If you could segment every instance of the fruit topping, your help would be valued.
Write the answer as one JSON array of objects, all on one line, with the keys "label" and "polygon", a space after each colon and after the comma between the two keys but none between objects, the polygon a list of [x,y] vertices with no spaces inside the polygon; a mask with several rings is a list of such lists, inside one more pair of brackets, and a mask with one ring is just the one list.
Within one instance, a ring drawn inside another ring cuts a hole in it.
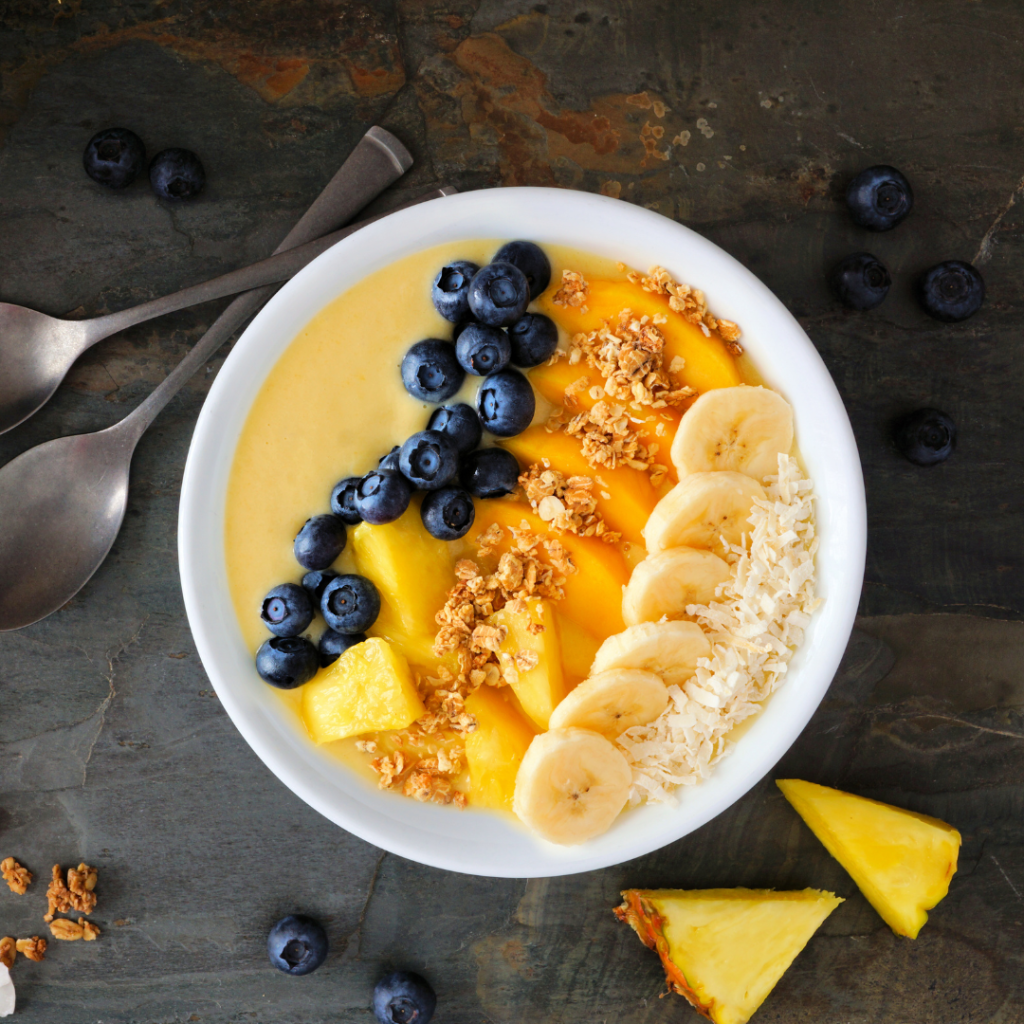
[{"label": "fruit topping", "polygon": [[478,390],[476,404],[481,421],[485,429],[500,437],[509,437],[520,433],[530,425],[536,409],[536,399],[531,385],[525,376],[513,369],[506,369],[485,379]]},{"label": "fruit topping", "polygon": [[356,493],[355,502],[358,513],[365,522],[377,525],[389,523],[399,518],[408,507],[413,491],[412,485],[401,473],[377,470],[369,473],[360,480]]},{"label": "fruit topping", "polygon": [[460,482],[470,494],[482,498],[497,498],[515,491],[520,471],[519,464],[514,455],[502,448],[490,447],[473,451],[461,461],[459,472]]},{"label": "fruit topping", "polygon": [[435,490],[445,486],[456,474],[458,466],[458,452],[444,433],[428,430],[414,434],[402,445],[398,461],[401,472],[411,484],[420,489]]},{"label": "fruit topping", "polygon": [[378,471],[385,472],[400,472],[400,465],[399,458],[401,450],[401,446],[396,445],[385,455],[378,460]]},{"label": "fruit topping", "polygon": [[530,300],[530,289],[526,276],[512,263],[492,262],[477,272],[470,283],[468,299],[470,313],[478,322],[496,327],[506,326],[518,320],[524,313]]},{"label": "fruit topping", "polygon": [[312,621],[315,611],[307,592],[303,587],[292,583],[287,583],[275,587],[268,592],[262,603],[261,610],[261,619],[268,629],[277,636],[284,637],[296,636],[304,631]]},{"label": "fruit topping", "polygon": [[591,675],[572,690],[552,712],[549,724],[550,729],[577,727],[595,732],[613,740],[627,729],[650,722],[659,716],[668,704],[669,698],[665,684],[658,675],[644,670],[616,668]]},{"label": "fruit topping", "polygon": [[431,296],[434,307],[441,316],[454,324],[466,318],[469,310],[468,299],[470,281],[480,268],[470,261],[461,260],[452,262],[441,269],[433,282]]},{"label": "fruit topping", "polygon": [[698,660],[711,656],[711,645],[706,635],[696,623],[688,621],[660,621],[642,623],[627,627],[624,631],[606,638],[595,656],[591,671],[595,674],[618,668],[640,669],[656,674],[668,685],[682,685],[695,674]]},{"label": "fruit topping", "polygon": [[511,363],[516,366],[526,368],[537,366],[545,361],[553,355],[558,345],[558,328],[550,318],[540,313],[527,313],[512,324],[508,329],[508,337],[511,349]]},{"label": "fruit topping", "polygon": [[302,577],[302,585],[309,597],[313,608],[318,610],[322,598],[323,592],[330,580],[337,577],[339,573],[331,569],[309,571]]},{"label": "fruit topping", "polygon": [[303,568],[310,570],[320,570],[328,568],[342,552],[346,544],[347,538],[346,526],[340,517],[330,514],[321,514],[309,518],[299,532],[295,539],[293,548],[296,559]]},{"label": "fruit topping", "polygon": [[473,451],[480,442],[482,435],[482,426],[475,410],[466,403],[454,403],[435,410],[428,421],[427,430],[443,433],[459,453],[463,455]]},{"label": "fruit topping", "polygon": [[846,869],[867,899],[896,934],[915,939],[928,918],[927,910],[936,906],[948,893],[950,881],[956,871],[961,838],[958,831],[939,819],[802,780],[776,780],[785,797],[834,858]]},{"label": "fruit topping", "polygon": [[330,505],[332,513],[339,517],[346,525],[356,525],[363,520],[357,507],[358,488],[363,478],[353,476],[345,478],[335,485],[330,496]]},{"label": "fruit topping", "polygon": [[415,397],[428,402],[441,403],[452,397],[460,389],[466,374],[457,361],[453,344],[437,339],[426,339],[412,345],[402,360],[401,371],[403,383],[407,391]]},{"label": "fruit topping", "polygon": [[315,676],[320,666],[317,650],[310,641],[302,637],[274,637],[264,642],[257,651],[255,661],[257,672],[262,679],[273,686],[283,689],[290,689],[303,685]]},{"label": "fruit topping", "polygon": [[367,640],[366,634],[362,633],[352,634],[344,634],[328,628],[322,633],[318,643],[319,658],[321,667],[326,667],[333,663],[343,653],[349,648]]},{"label": "fruit topping", "polygon": [[635,625],[641,622],[656,622],[665,617],[671,619],[684,618],[690,605],[707,605],[715,600],[718,587],[731,578],[731,568],[724,560],[711,552],[691,547],[679,546],[650,555],[635,566],[623,594],[622,611],[626,625]]},{"label": "fruit topping", "polygon": [[540,247],[534,243],[526,241],[511,241],[502,246],[494,256],[492,262],[502,262],[509,263],[518,268],[525,276],[529,286],[531,299],[535,299],[547,289],[551,278],[551,265],[546,255]]},{"label": "fruit topping", "polygon": [[359,574],[344,574],[328,582],[321,600],[321,611],[329,627],[337,632],[349,634],[361,633],[373,625],[379,614],[381,606],[380,594],[372,581]]},{"label": "fruit topping", "polygon": [[968,318],[978,311],[983,302],[985,294],[984,280],[979,272],[972,264],[958,260],[950,260],[939,263],[925,272],[919,283],[919,297],[924,310],[934,318],[946,322],[958,322]]},{"label": "fruit topping", "polygon": [[323,927],[312,918],[302,915],[288,915],[275,923],[268,934],[267,949],[271,963],[281,971],[296,976],[306,975],[317,969],[325,960],[328,950],[328,939]]},{"label": "fruit topping", "polygon": [[853,220],[859,225],[870,230],[883,231],[893,228],[907,216],[913,207],[913,193],[909,183],[902,173],[893,167],[884,164],[867,168],[854,177],[847,187],[846,202]]},{"label": "fruit topping", "polygon": [[518,768],[536,732],[535,728],[513,705],[500,690],[483,684],[465,700],[465,711],[476,719],[477,728],[465,736],[466,758],[471,780],[470,801],[474,806],[511,811]]},{"label": "fruit topping", "polygon": [[946,414],[936,409],[924,408],[915,411],[898,420],[895,426],[894,437],[897,448],[908,460],[919,466],[932,466],[947,460],[953,451],[956,441],[956,428],[952,419]]},{"label": "fruit topping", "polygon": [[511,350],[509,338],[504,330],[481,323],[472,322],[465,325],[459,334],[455,344],[455,353],[459,363],[468,373],[480,376],[486,376],[504,369],[509,361]]},{"label": "fruit topping", "polygon": [[92,179],[102,185],[115,189],[127,187],[139,176],[145,164],[145,148],[141,139],[132,131],[122,128],[113,128],[98,132],[89,141],[83,155],[83,165],[86,172]]},{"label": "fruit topping", "polygon": [[462,488],[451,486],[432,492],[425,496],[421,506],[421,515],[424,526],[433,537],[447,541],[455,540],[465,535],[472,526],[475,516],[475,510],[472,496]]},{"label": "fruit topping", "polygon": [[891,277],[885,265],[873,255],[865,252],[859,252],[847,256],[834,267],[830,276],[830,283],[836,295],[843,304],[855,310],[864,311],[873,309],[880,305],[887,295],[891,285]]},{"label": "fruit topping", "polygon": [[428,1024],[436,1008],[436,996],[431,986],[420,975],[407,971],[397,971],[390,974],[376,984],[373,994],[373,1010],[379,1024]]},{"label": "fruit topping", "polygon": [[205,172],[202,164],[196,154],[188,150],[179,148],[172,148],[159,152],[152,160],[149,167],[149,176],[152,189],[159,198],[175,201],[180,201],[194,198],[203,190],[205,183]]}]

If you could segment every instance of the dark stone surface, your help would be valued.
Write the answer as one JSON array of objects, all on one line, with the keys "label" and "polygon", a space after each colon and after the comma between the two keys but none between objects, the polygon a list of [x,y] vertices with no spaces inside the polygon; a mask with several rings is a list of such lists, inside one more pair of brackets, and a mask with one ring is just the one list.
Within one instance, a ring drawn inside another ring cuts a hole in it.
[{"label": "dark stone surface", "polygon": [[[368,1022],[371,985],[392,965],[422,970],[440,992],[439,1022],[654,1022],[696,1019],[678,999],[659,1000],[659,966],[610,912],[623,885],[829,887],[846,897],[755,1018],[768,1022],[1024,1022],[1024,539],[1021,324],[1022,20],[1012,0],[920,0],[893,5],[737,0],[515,3],[510,0],[303,0],[17,0],[0,6],[0,297],[58,314],[94,315],[153,297],[267,254],[374,120],[402,135],[418,165],[380,206],[445,181],[463,188],[545,183],[613,194],[691,224],[757,272],[801,320],[835,377],[857,431],[869,491],[870,545],[860,627],[826,702],[776,772],[838,785],[953,821],[965,838],[957,878],[917,941],[896,940],[767,780],[701,831],[639,861],[590,875],[528,882],[463,878],[386,856],[326,822],[280,786],[240,739],[208,686],[184,618],[176,572],[175,525],[181,472],[195,418],[223,353],[176,398],[143,440],[134,463],[129,515],[109,560],[79,596],[45,623],[0,638],[0,855],[15,854],[41,878],[24,898],[0,892],[0,934],[43,934],[44,879],[52,862],[100,864],[100,942],[52,945],[46,962],[16,964],[21,1020],[52,1023],[193,1021]],[[51,436],[109,425],[132,408],[202,334],[222,304],[211,304],[124,332],[88,353],[42,413],[0,440],[0,462]],[[192,206],[161,206],[141,181],[121,196],[104,192],[81,173],[80,154],[92,132],[115,123],[134,128],[152,153],[171,144],[195,148],[209,171],[206,193]],[[896,164],[912,179],[918,204],[894,233],[872,237],[852,227],[838,199],[849,174],[876,161]],[[981,314],[959,326],[937,325],[917,309],[910,291],[916,273],[943,258],[970,258],[985,272],[990,295]],[[886,427],[895,414],[923,403],[947,409],[961,426],[957,453],[945,466],[919,471],[890,450]],[[271,970],[263,948],[268,924],[287,911],[311,912],[327,924],[334,950],[324,969],[300,982]],[[869,315],[848,314],[827,294],[823,274],[836,258],[865,247],[887,261],[896,282],[887,303]]]}]

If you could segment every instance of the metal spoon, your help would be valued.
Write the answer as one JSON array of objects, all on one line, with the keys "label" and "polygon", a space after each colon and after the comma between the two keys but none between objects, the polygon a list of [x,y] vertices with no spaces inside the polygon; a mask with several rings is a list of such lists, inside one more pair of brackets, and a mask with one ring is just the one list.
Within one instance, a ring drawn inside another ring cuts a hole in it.
[{"label": "metal spoon", "polygon": [[[0,469],[0,631],[24,627],[56,611],[80,590],[104,561],[119,531],[126,510],[130,462],[137,443],[154,418],[203,363],[269,298],[276,288],[270,284],[237,297],[171,373],[132,413],[111,427],[98,432],[61,437],[30,449]],[[395,137],[376,126],[370,129],[323,191],[277,249],[278,253],[316,238],[346,222],[412,165],[411,155]]]}]

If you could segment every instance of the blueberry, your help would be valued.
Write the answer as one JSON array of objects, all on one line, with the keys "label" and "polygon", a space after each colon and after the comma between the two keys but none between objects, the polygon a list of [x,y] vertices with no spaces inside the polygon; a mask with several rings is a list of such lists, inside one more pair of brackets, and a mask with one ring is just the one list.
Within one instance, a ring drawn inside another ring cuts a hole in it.
[{"label": "blueberry", "polygon": [[362,633],[375,622],[380,612],[381,600],[376,586],[366,577],[355,574],[347,574],[330,581],[325,589],[321,603],[321,611],[330,629],[340,633],[351,634]]},{"label": "blueberry", "polygon": [[495,498],[511,493],[517,488],[520,471],[519,464],[513,455],[505,449],[496,447],[488,447],[472,452],[463,459],[460,467],[459,478],[463,486],[472,495],[483,498]]},{"label": "blueberry", "polygon": [[315,676],[320,666],[319,657],[316,649],[310,641],[302,637],[273,637],[264,642],[257,651],[255,660],[257,672],[265,682],[282,689],[291,689],[303,685]]},{"label": "blueberry", "polygon": [[543,314],[527,313],[508,328],[508,335],[511,347],[511,363],[520,367],[533,367],[545,361],[556,351],[558,343],[558,329],[552,320]]},{"label": "blueberry", "polygon": [[191,199],[201,192],[205,184],[205,171],[198,157],[191,151],[178,148],[171,148],[158,153],[149,164],[149,176],[152,189],[159,198],[176,201]]},{"label": "blueberry", "polygon": [[96,182],[114,189],[126,188],[139,176],[145,164],[145,148],[141,139],[132,131],[122,128],[113,128],[98,132],[89,141],[83,155],[83,163],[86,173]]},{"label": "blueberry", "polygon": [[876,231],[884,231],[893,228],[907,216],[913,207],[913,194],[909,181],[896,169],[885,164],[867,168],[854,177],[847,187],[846,201],[853,220],[860,226]]},{"label": "blueberry", "polygon": [[931,466],[943,462],[952,454],[956,440],[956,427],[951,418],[940,410],[925,408],[911,413],[895,423],[894,437],[897,448],[909,461],[920,466]]},{"label": "blueberry", "polygon": [[359,487],[362,477],[347,477],[336,484],[331,493],[330,500],[331,511],[348,525],[356,525],[362,521],[356,502]]},{"label": "blueberry", "polygon": [[525,275],[511,263],[492,262],[480,270],[472,279],[469,290],[469,310],[479,322],[498,328],[511,324],[523,315],[530,300],[530,289]]},{"label": "blueberry", "polygon": [[295,538],[293,547],[295,558],[303,568],[310,570],[326,569],[334,562],[344,549],[347,539],[345,523],[338,516],[327,514],[313,516],[307,520]]},{"label": "blueberry", "polygon": [[319,607],[323,592],[328,582],[340,574],[330,569],[308,571],[302,578],[302,586],[306,591],[315,610]]},{"label": "blueberry", "polygon": [[293,637],[303,632],[310,624],[314,615],[314,610],[306,590],[301,586],[291,583],[287,583],[275,587],[269,591],[262,602],[260,618],[270,631],[280,637]]},{"label": "blueberry", "polygon": [[424,497],[421,508],[421,518],[426,529],[434,537],[443,540],[455,540],[465,535],[473,524],[475,512],[472,496],[461,488],[452,486],[433,491]]},{"label": "blueberry", "polygon": [[455,344],[455,352],[458,362],[468,373],[480,376],[485,376],[503,369],[508,364],[511,352],[510,341],[505,331],[479,323],[470,322],[461,330]]},{"label": "blueberry", "polygon": [[435,308],[440,315],[451,322],[456,323],[468,314],[468,294],[470,281],[480,267],[470,261],[460,260],[447,265],[441,269],[434,281],[431,296]]},{"label": "blueberry", "polygon": [[455,476],[458,466],[458,451],[445,435],[436,431],[427,430],[413,435],[402,445],[399,461],[401,472],[411,484],[420,489],[435,490],[444,486]]},{"label": "blueberry", "polygon": [[402,447],[397,445],[392,448],[388,454],[380,458],[378,462],[378,471],[385,472],[396,472],[400,471],[399,462],[399,455]]},{"label": "blueberry", "polygon": [[466,454],[478,446],[482,436],[482,426],[475,410],[465,403],[456,403],[439,408],[433,412],[428,422],[427,429],[444,434],[460,454]]},{"label": "blueberry", "polygon": [[547,289],[551,276],[551,265],[546,255],[541,248],[534,243],[526,241],[515,241],[504,244],[493,257],[493,262],[507,262],[517,267],[527,279],[530,291],[530,298],[535,299]]},{"label": "blueberry", "polygon": [[534,416],[536,403],[532,386],[524,375],[513,369],[507,369],[484,379],[477,393],[476,405],[482,423],[485,429],[498,436],[507,437],[520,433],[529,426]]},{"label": "blueberry", "polygon": [[414,344],[404,356],[401,366],[402,381],[407,391],[415,397],[430,402],[441,403],[453,396],[462,385],[465,373],[456,358],[453,344],[437,339],[427,339]]},{"label": "blueberry", "polygon": [[324,961],[328,952],[328,939],[323,927],[315,920],[303,915],[288,915],[275,923],[268,934],[267,945],[268,955],[272,964],[280,970],[294,976],[306,975],[317,969]]},{"label": "blueberry", "polygon": [[326,629],[320,638],[318,647],[319,653],[319,659],[321,667],[327,667],[335,661],[349,648],[366,640],[366,635],[362,633],[350,634],[339,633],[332,629]]},{"label": "blueberry", "polygon": [[433,989],[420,975],[406,971],[396,971],[379,981],[373,991],[373,1011],[380,1024],[428,1024],[434,1012],[437,1000]]},{"label": "blueberry", "polygon": [[950,260],[935,265],[925,272],[919,284],[919,297],[925,311],[938,320],[946,322],[958,322],[968,318],[978,311],[984,301],[985,289],[983,278],[974,266],[964,261]]},{"label": "blueberry", "polygon": [[843,304],[855,310],[864,311],[876,308],[887,296],[892,281],[887,268],[874,256],[865,252],[859,252],[847,256],[834,267],[830,276],[830,282],[837,296]]},{"label": "blueberry", "polygon": [[373,471],[361,479],[357,493],[356,506],[363,520],[374,525],[381,525],[398,519],[407,509],[414,489],[400,472],[389,472]]}]

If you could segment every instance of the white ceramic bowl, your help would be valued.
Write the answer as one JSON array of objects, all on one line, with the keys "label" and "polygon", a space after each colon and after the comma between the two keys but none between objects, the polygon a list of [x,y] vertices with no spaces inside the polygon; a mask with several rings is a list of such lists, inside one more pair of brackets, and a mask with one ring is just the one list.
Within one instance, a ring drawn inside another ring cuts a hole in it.
[{"label": "white ceramic bowl", "polygon": [[[724,251],[678,223],[628,203],[586,193],[540,188],[507,188],[463,194],[413,207],[366,228],[324,253],[278,292],[247,329],[222,367],[199,417],[184,474],[179,521],[180,572],[188,617],[203,664],[227,713],[258,756],[298,796],[338,825],[381,848],[428,865],[482,876],[545,877],[597,869],[648,853],[693,831],[730,806],[766,774],[796,739],[823,698],[844,652],[858,604],[864,567],[866,532],[865,499],[858,453],[843,403],[819,355],[799,325],[767,287]],[[474,237],[532,239],[539,243],[562,243],[644,269],[656,263],[707,293],[711,310],[742,325],[743,342],[766,381],[783,393],[794,406],[798,443],[817,492],[819,594],[824,597],[783,686],[706,783],[682,791],[676,806],[645,806],[622,815],[607,833],[579,847],[561,848],[537,839],[514,822],[492,814],[426,805],[377,789],[322,752],[282,713],[279,699],[256,675],[229,596],[224,547],[226,485],[238,437],[256,393],[291,340],[316,312],[365,276],[409,254],[441,243]]]}]

